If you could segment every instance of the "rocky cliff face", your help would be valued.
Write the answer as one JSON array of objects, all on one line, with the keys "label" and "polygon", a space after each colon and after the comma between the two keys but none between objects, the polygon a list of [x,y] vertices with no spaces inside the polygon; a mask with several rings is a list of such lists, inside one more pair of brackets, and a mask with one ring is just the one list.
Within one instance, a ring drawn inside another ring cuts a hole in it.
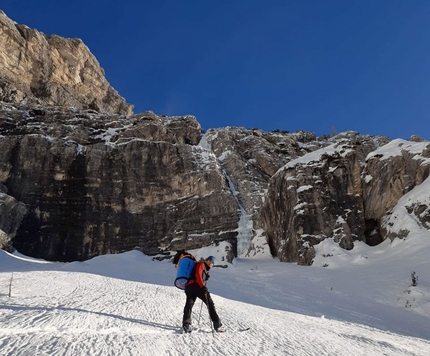
[{"label": "rocky cliff face", "polygon": [[430,143],[421,139],[413,138],[415,142],[396,139],[390,142],[385,138],[371,138],[350,132],[339,135],[329,140],[335,142],[330,145],[289,162],[271,178],[267,195],[259,216],[260,222],[264,229],[273,254],[279,257],[281,261],[296,262],[303,265],[311,265],[315,256],[315,246],[328,237],[345,249],[353,249],[355,241],[363,241],[370,245],[376,245],[386,239],[405,238],[415,231],[430,228],[430,195],[429,191]]},{"label": "rocky cliff face", "polygon": [[261,130],[232,127],[208,130],[204,135],[199,124],[193,116],[173,117],[158,116],[151,112],[131,116],[131,107],[108,84],[99,65],[82,41],[54,36],[48,37],[23,25],[16,25],[0,11],[0,248],[9,249],[13,247],[30,256],[63,261],[84,260],[100,254],[121,252],[137,248],[150,255],[166,254],[175,249],[193,249],[228,241],[226,254],[228,261],[236,254],[249,255],[264,250],[262,246],[268,243],[272,254],[285,261],[308,265],[313,263],[316,245],[325,239],[332,239],[340,248],[352,249],[356,240],[375,245],[386,239],[406,238],[419,229],[430,230],[430,143],[415,136],[408,141],[366,136],[353,132],[318,138],[307,132],[265,132]]},{"label": "rocky cliff face", "polygon": [[25,205],[17,200],[11,196],[7,194],[7,189],[4,185],[0,184],[0,249],[11,251],[13,248],[12,244],[12,240],[15,236],[24,216],[27,212]]},{"label": "rocky cliff face", "polygon": [[[363,195],[365,203],[365,212],[367,221],[371,221],[374,235],[379,236],[378,241],[387,238],[393,239],[397,237],[402,238],[407,237],[410,231],[399,222],[404,220],[399,218],[399,210],[406,210],[409,219],[415,220],[422,229],[430,229],[429,205],[427,201],[430,196],[430,191],[422,188],[428,186],[428,180],[430,169],[430,142],[414,142],[397,139],[369,154],[366,160],[366,165],[363,171],[364,186]],[[420,194],[412,196],[411,192],[420,189]]]},{"label": "rocky cliff face", "polygon": [[99,63],[80,39],[67,39],[54,35],[49,37],[42,33],[23,25],[19,25],[10,20],[0,9],[0,101],[28,104],[40,104],[87,109],[110,113],[132,114],[132,105],[126,103],[124,99],[111,87],[105,78],[104,72]]},{"label": "rocky cliff face", "polygon": [[266,233],[272,253],[282,261],[296,262],[303,265],[310,265],[315,255],[313,246],[327,238],[331,238],[345,249],[352,249],[355,241],[368,241],[368,236],[364,208],[362,174],[362,166],[368,153],[376,149],[379,143],[370,137],[363,137],[352,131],[335,137],[330,145],[290,161],[271,178],[267,195],[259,216],[261,224]]},{"label": "rocky cliff face", "polygon": [[121,252],[137,247],[147,254],[156,254],[164,249],[193,248],[223,240],[234,241],[238,218],[236,202],[232,196],[214,156],[197,145],[201,136],[201,129],[194,117],[160,117],[150,112],[129,117],[117,115],[101,115],[93,111],[68,110],[52,107],[25,108],[3,103],[0,113],[0,180],[8,189],[8,194],[27,205],[28,210],[13,240],[14,246],[22,252],[33,256],[68,261],[86,259],[99,254]]},{"label": "rocky cliff face", "polygon": [[274,173],[281,167],[292,159],[300,156],[300,148],[294,135],[287,133],[270,133],[255,129],[248,129],[232,127],[208,130],[205,136],[209,146],[219,161],[221,165],[230,179],[232,185],[237,193],[237,197],[239,201],[243,206],[247,213],[254,217],[259,210],[263,198],[267,191],[269,180]]},{"label": "rocky cliff face", "polygon": [[[131,116],[101,114],[91,110],[66,109],[52,106],[26,106],[2,103],[0,113],[0,180],[4,187],[3,201],[10,205],[2,223],[2,245],[10,247],[11,243],[22,252],[34,256],[65,261],[86,259],[99,254],[114,253],[136,248],[153,255],[177,249],[191,249],[227,241],[233,246],[229,254],[246,251],[237,247],[245,214],[249,218],[248,247],[258,228],[266,237],[272,252],[279,260],[311,265],[315,254],[314,246],[328,237],[345,249],[352,249],[356,240],[375,245],[387,238],[406,237],[410,231],[398,226],[396,219],[405,214],[418,221],[422,228],[430,228],[429,207],[425,187],[429,173],[429,143],[370,137],[348,131],[331,138],[315,138],[303,133],[269,133],[254,129],[233,128],[211,129],[203,135],[200,126],[194,117],[162,117],[149,112]],[[421,187],[420,197],[401,201]]]}]

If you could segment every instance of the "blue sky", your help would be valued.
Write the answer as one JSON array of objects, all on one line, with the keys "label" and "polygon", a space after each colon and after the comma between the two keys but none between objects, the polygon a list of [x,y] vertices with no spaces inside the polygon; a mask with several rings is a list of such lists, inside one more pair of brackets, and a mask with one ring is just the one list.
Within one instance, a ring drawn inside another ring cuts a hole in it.
[{"label": "blue sky", "polygon": [[101,64],[111,85],[135,107],[135,113],[151,110],[160,115],[194,114],[204,129],[228,126],[256,127],[269,131],[276,129],[291,131],[306,130],[320,135],[354,129],[362,134],[386,135],[392,138],[408,138],[414,133],[430,140],[430,2],[426,0],[339,0],[209,1],[163,0],[151,1],[75,0],[67,3],[55,0],[7,1],[0,7],[11,19],[47,34],[81,38]]}]

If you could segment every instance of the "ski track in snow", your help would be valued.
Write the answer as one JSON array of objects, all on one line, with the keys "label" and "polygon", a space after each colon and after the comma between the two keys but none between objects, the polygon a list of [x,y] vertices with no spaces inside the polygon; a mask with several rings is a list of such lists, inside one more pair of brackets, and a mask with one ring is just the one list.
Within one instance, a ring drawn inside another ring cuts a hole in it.
[{"label": "ski track in snow", "polygon": [[[203,307],[199,326],[197,326],[201,303],[197,300],[193,312],[193,325],[196,329],[190,334],[181,334],[180,329],[183,307],[185,300],[184,293],[173,287],[130,281],[87,273],[52,271],[14,272],[12,298],[8,297],[6,291],[10,278],[10,273],[0,273],[0,345],[3,355],[11,356],[28,355],[275,355],[430,355],[430,342],[422,339],[398,335],[359,325],[265,308],[223,298],[214,294],[214,302],[226,328],[226,333],[212,335],[207,310]],[[238,331],[249,326],[249,331]]]}]

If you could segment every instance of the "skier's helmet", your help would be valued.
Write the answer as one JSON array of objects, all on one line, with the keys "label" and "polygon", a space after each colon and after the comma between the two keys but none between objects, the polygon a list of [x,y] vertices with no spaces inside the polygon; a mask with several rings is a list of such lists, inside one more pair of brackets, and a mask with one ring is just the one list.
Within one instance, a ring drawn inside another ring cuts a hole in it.
[{"label": "skier's helmet", "polygon": [[214,264],[215,264],[215,257],[214,256],[210,256],[205,260],[210,261]]}]

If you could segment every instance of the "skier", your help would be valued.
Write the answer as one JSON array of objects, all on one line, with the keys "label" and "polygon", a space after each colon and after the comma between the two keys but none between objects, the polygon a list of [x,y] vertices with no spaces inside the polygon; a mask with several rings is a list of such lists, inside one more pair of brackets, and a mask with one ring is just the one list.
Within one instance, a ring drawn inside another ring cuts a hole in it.
[{"label": "skier", "polygon": [[214,266],[215,260],[214,256],[209,256],[205,261],[196,263],[195,274],[185,288],[186,298],[187,296],[183,317],[183,330],[188,333],[191,332],[191,315],[193,306],[197,297],[199,298],[207,305],[209,312],[215,331],[220,332],[224,332],[221,322],[215,308],[215,306],[206,286],[206,283],[210,276],[209,273],[210,268]]}]

